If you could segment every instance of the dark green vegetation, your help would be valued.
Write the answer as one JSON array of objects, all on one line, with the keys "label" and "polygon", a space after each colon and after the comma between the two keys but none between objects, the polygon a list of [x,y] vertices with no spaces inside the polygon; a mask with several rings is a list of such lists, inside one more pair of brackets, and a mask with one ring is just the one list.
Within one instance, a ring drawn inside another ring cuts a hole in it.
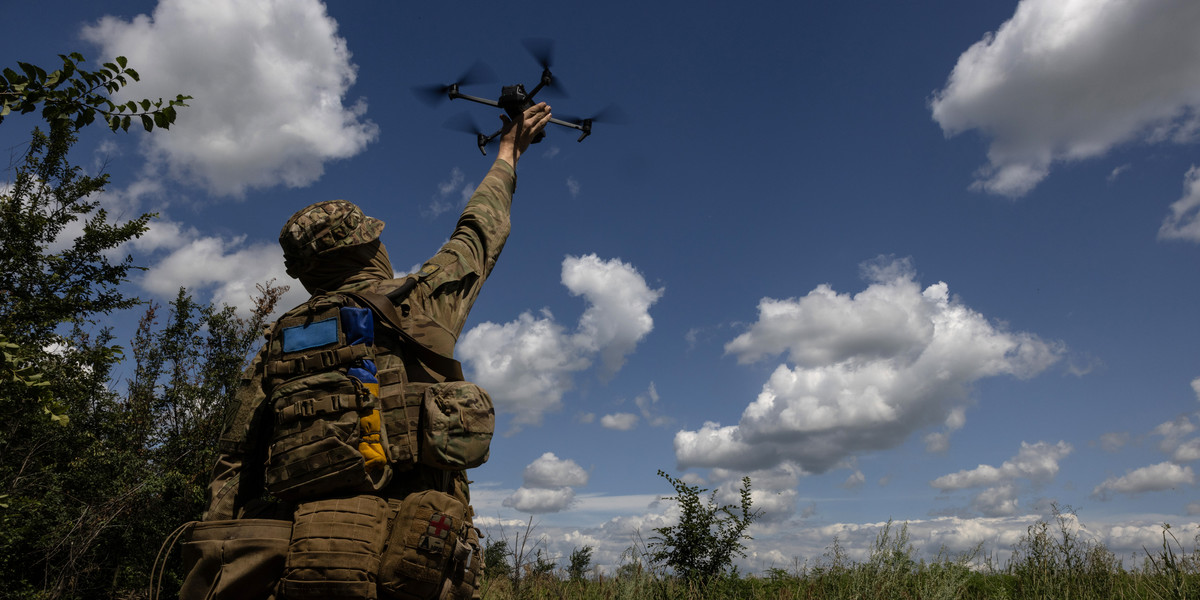
[{"label": "dark green vegetation", "polygon": [[[126,130],[131,117],[139,118],[147,130],[169,127],[182,100],[115,104],[107,97],[138,76],[120,58],[95,73],[78,69],[82,56],[70,55],[61,70],[49,74],[34,65],[19,64],[24,74],[6,68],[0,81],[0,121],[11,112],[27,113],[39,110],[46,130],[35,129],[0,194],[0,415],[0,598],[127,598],[147,596],[150,570],[164,538],[182,522],[200,517],[217,437],[243,362],[281,290],[266,287],[252,318],[239,319],[231,309],[197,304],[183,289],[166,310],[128,295],[123,289],[135,267],[129,258],[112,260],[113,251],[144,233],[153,214],[115,220],[100,207],[97,198],[108,182],[106,174],[90,175],[67,159],[78,131],[100,115],[112,130]],[[124,339],[98,324],[100,317],[137,307],[145,311],[136,331]],[[176,586],[180,577],[177,551],[167,568],[167,587]]]}]

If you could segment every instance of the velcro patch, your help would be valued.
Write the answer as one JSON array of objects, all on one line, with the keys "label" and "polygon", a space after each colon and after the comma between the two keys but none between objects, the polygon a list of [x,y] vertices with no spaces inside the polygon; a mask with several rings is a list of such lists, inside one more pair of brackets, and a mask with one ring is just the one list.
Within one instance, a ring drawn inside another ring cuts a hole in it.
[{"label": "velcro patch", "polygon": [[337,343],[338,339],[338,318],[332,318],[308,324],[284,328],[281,332],[282,340],[282,352],[290,353]]}]

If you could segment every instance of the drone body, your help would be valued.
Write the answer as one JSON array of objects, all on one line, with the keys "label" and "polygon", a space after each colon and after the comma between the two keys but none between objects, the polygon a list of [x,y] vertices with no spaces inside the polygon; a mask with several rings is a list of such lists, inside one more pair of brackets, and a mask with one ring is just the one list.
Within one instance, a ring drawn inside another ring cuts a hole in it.
[{"label": "drone body", "polygon": [[[502,109],[514,121],[520,118],[524,110],[536,104],[535,96],[544,89],[558,89],[560,95],[565,95],[555,81],[550,69],[550,56],[553,42],[547,40],[525,40],[524,44],[539,62],[543,68],[540,80],[532,90],[527,92],[523,84],[519,83],[502,87],[499,98],[495,100],[466,94],[460,91],[460,86],[479,82],[490,70],[478,63],[466,72],[454,83],[416,89],[419,95],[433,101],[462,99]],[[464,116],[447,126],[475,134],[480,152],[486,155],[486,146],[502,133],[503,128],[489,135],[483,133],[469,116]],[[550,118],[551,123],[581,131],[578,142],[590,136],[592,125],[597,117],[582,119],[566,119]],[[535,144],[544,138],[544,131],[534,140]]]}]

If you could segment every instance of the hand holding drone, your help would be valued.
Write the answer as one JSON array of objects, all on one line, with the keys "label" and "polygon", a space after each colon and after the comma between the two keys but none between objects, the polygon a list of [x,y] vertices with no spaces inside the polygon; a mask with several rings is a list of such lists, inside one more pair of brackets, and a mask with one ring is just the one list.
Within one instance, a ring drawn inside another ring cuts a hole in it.
[{"label": "hand holding drone", "polygon": [[[539,83],[528,93],[522,83],[502,87],[499,98],[495,100],[461,93],[460,87],[495,80],[489,69],[480,62],[469,69],[456,81],[450,84],[419,87],[414,90],[417,95],[431,104],[444,100],[462,99],[502,109],[513,122],[522,118],[523,111],[536,104],[535,97],[541,90],[554,91],[565,97],[565,92],[550,70],[554,42],[544,39],[529,39],[522,41],[526,48],[543,68]],[[616,121],[611,108],[593,117],[580,119],[569,117],[548,119],[551,123],[581,131],[578,142],[590,136],[593,122]],[[486,155],[486,146],[503,133],[503,128],[489,135],[482,132],[468,115],[463,115],[446,123],[449,127],[475,134],[480,152]],[[545,134],[538,134],[531,143],[538,143]]]}]

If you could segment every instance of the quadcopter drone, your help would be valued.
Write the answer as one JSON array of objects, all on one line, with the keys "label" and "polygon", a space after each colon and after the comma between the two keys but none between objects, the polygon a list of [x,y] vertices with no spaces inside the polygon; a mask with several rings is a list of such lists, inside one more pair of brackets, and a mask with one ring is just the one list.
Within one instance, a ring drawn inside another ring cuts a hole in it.
[{"label": "quadcopter drone", "polygon": [[[541,78],[534,88],[527,92],[524,85],[519,83],[502,87],[500,97],[496,100],[465,94],[460,91],[461,86],[491,81],[495,79],[490,70],[480,62],[469,69],[456,81],[450,84],[419,87],[413,91],[431,105],[443,100],[461,99],[502,109],[514,121],[520,118],[524,110],[536,104],[534,97],[543,90],[555,91],[561,96],[566,96],[565,92],[550,70],[553,41],[544,39],[529,39],[522,41],[526,48],[542,67]],[[503,129],[490,134],[484,134],[470,117],[464,113],[447,123],[447,127],[475,134],[480,152],[486,155],[486,146],[502,133]],[[550,123],[574,129],[581,132],[577,142],[581,142],[591,134],[593,122],[608,120],[602,114],[588,118],[578,119],[570,117],[565,119],[551,118]],[[546,135],[542,131],[532,142],[537,143]]]}]

